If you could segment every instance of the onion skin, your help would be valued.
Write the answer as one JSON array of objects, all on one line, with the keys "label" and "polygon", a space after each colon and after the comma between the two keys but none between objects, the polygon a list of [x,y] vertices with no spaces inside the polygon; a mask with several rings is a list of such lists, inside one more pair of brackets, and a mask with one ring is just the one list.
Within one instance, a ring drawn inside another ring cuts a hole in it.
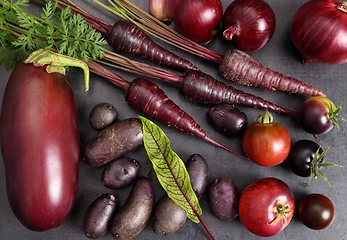
[{"label": "onion skin", "polygon": [[235,47],[243,51],[254,51],[259,49],[266,45],[271,39],[274,33],[276,26],[276,20],[274,12],[269,4],[268,4],[262,0],[235,0],[229,4],[223,16],[222,26],[224,38],[231,42]]},{"label": "onion skin", "polygon": [[0,133],[1,141],[1,150],[4,164],[8,199],[13,212],[19,221],[27,228],[34,231],[44,231],[57,227],[63,223],[69,215],[73,207],[77,193],[80,149],[80,142],[77,121],[75,101],[72,88],[65,75],[58,73],[47,73],[44,67],[36,67],[32,64],[21,63],[11,74],[5,90],[1,111]]},{"label": "onion skin", "polygon": [[171,22],[173,18],[173,14],[175,10],[175,7],[177,0],[149,0],[148,2],[148,6],[149,12],[151,15],[155,17],[159,20],[165,22]]},{"label": "onion skin", "polygon": [[193,41],[206,44],[212,40],[217,33],[220,27],[222,21],[223,13],[223,8],[222,4],[220,0],[177,0],[175,10],[173,16],[173,21],[177,30],[184,36]]},{"label": "onion skin", "polygon": [[294,16],[291,25],[291,37],[294,44],[303,56],[303,62],[307,65],[313,61],[335,65],[346,63],[347,61],[347,2],[342,2],[335,0],[310,0],[300,7]]}]

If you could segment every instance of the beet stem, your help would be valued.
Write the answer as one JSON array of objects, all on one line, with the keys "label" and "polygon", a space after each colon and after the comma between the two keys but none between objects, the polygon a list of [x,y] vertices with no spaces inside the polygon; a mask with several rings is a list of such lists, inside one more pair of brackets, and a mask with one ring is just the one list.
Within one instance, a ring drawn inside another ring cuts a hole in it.
[{"label": "beet stem", "polygon": [[87,63],[90,69],[90,71],[97,75],[102,77],[104,78],[113,84],[119,87],[125,91],[129,88],[129,85],[130,83],[121,77],[102,66],[94,61],[90,60]]},{"label": "beet stem", "polygon": [[107,51],[103,58],[105,60],[109,62],[103,62],[103,64],[129,72],[147,77],[159,79],[166,82],[180,84],[182,81],[181,77],[174,73],[154,66],[134,61],[128,58],[118,54],[111,52]]}]

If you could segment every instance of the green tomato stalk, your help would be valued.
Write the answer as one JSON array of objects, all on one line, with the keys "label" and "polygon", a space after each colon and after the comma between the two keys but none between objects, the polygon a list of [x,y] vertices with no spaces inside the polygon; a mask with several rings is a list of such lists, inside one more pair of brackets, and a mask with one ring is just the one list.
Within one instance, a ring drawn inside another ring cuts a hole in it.
[{"label": "green tomato stalk", "polygon": [[321,148],[318,148],[314,156],[312,161],[310,163],[310,175],[308,183],[308,185],[310,185],[313,178],[316,179],[320,176],[331,186],[331,184],[326,176],[322,171],[321,168],[324,167],[332,166],[337,167],[342,167],[344,166],[331,162],[324,162],[323,159],[330,148],[330,145],[328,148],[324,150],[320,155],[319,152]]}]

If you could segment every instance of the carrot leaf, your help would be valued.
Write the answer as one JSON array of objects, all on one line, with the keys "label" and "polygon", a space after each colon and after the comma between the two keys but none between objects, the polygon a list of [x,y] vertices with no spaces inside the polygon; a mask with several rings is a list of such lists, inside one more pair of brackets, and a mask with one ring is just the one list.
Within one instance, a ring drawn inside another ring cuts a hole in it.
[{"label": "carrot leaf", "polygon": [[6,63],[7,70],[13,68],[30,52],[33,52],[39,49],[55,50],[61,54],[87,61],[90,59],[94,60],[103,57],[106,51],[107,42],[101,34],[87,24],[83,16],[79,14],[71,14],[71,9],[68,7],[58,12],[57,4],[50,1],[43,7],[40,16],[32,15],[23,8],[29,4],[29,0],[20,0],[12,1],[0,0],[0,48],[0,64]]},{"label": "carrot leaf", "polygon": [[160,127],[159,127],[151,121],[141,116],[139,117],[142,122],[142,126],[144,145],[148,156],[151,161],[157,177],[161,185],[171,199],[184,209],[188,218],[196,223],[200,222],[199,217],[202,213],[202,210],[199,204],[199,201],[191,185],[189,174],[185,167],[184,163],[176,153],[171,148],[169,139]]}]

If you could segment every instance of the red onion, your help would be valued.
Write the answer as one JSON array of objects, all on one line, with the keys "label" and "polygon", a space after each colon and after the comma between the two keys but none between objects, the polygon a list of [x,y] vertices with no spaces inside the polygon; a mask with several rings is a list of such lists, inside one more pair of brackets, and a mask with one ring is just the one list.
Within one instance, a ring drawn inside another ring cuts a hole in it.
[{"label": "red onion", "polygon": [[341,2],[337,0],[310,0],[300,7],[295,15],[294,15],[291,26],[291,36],[294,44],[303,56],[303,62],[307,65],[312,61],[316,61],[329,64],[342,64],[347,62],[347,2]]},{"label": "red onion", "polygon": [[270,5],[262,0],[236,0],[231,2],[225,11],[222,24],[223,36],[233,44],[237,48],[243,51],[254,51],[261,48],[270,41],[275,31],[276,23],[275,15]]},{"label": "red onion", "polygon": [[177,30],[184,36],[189,39],[195,42],[203,43],[207,43],[212,40],[219,30],[223,15],[223,8],[222,4],[220,0],[177,0],[177,2],[173,17],[173,21],[175,25]]}]

